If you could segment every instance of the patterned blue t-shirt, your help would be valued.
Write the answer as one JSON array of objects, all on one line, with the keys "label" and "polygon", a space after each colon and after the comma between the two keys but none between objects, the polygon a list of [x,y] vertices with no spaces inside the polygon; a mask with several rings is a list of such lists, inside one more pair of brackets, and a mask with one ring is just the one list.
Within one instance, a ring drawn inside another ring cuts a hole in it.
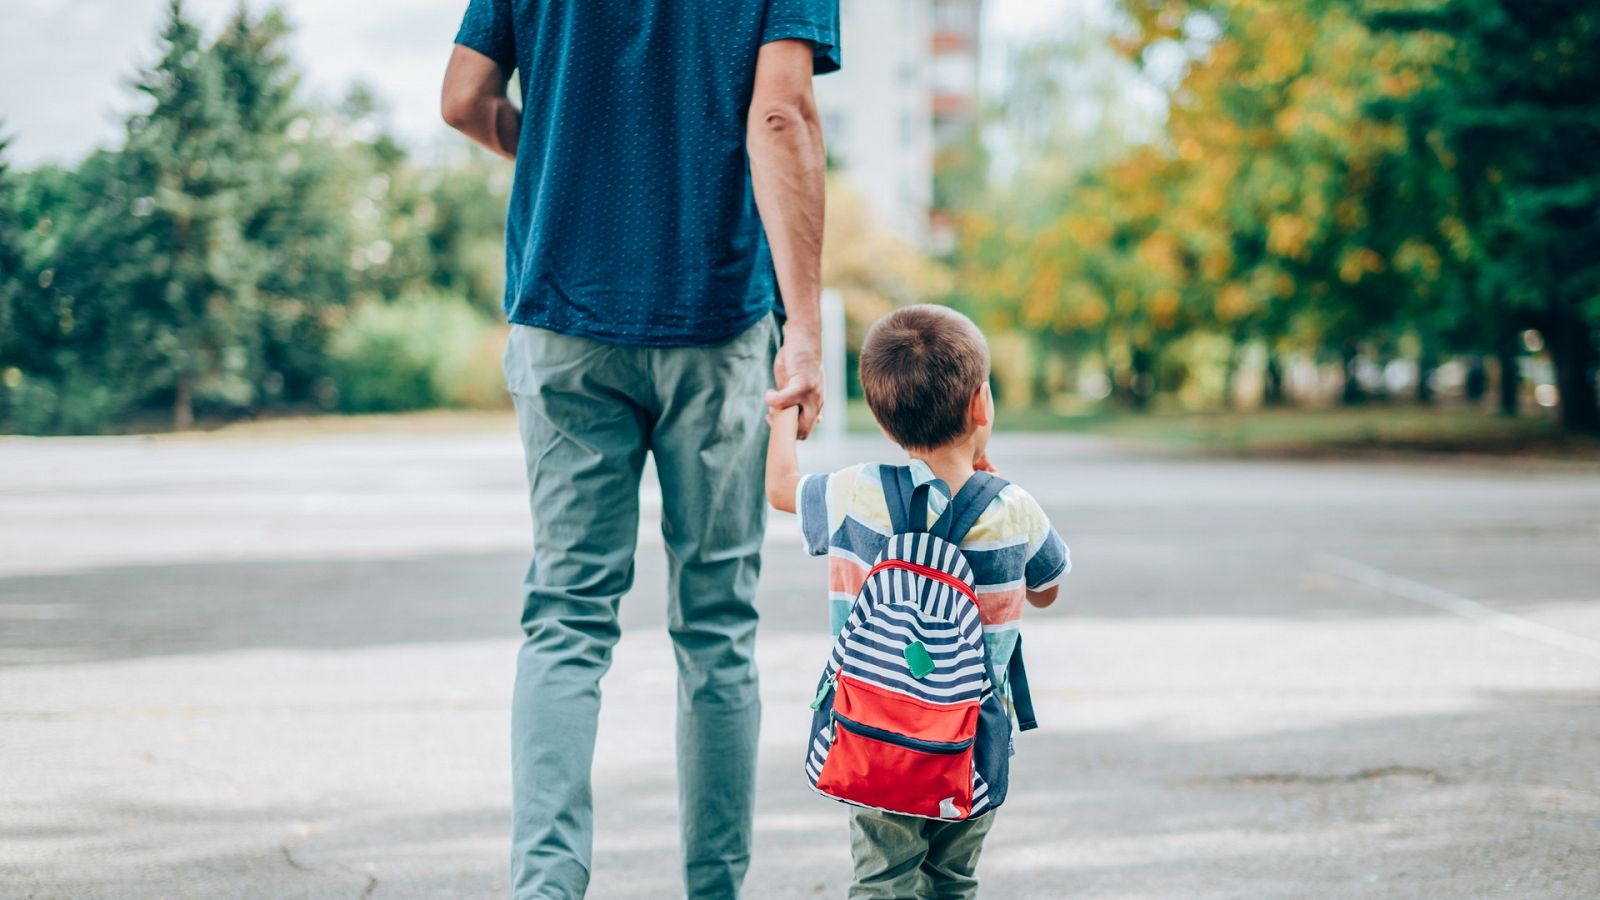
[{"label": "patterned blue t-shirt", "polygon": [[523,118],[506,230],[506,310],[509,321],[612,343],[654,346],[712,345],[729,340],[773,310],[778,301],[773,262],[754,202],[745,145],[746,122],[759,46],[780,39],[802,39],[813,44],[815,73],[831,72],[840,66],[837,0],[472,0],[455,42],[480,52],[520,78]]}]

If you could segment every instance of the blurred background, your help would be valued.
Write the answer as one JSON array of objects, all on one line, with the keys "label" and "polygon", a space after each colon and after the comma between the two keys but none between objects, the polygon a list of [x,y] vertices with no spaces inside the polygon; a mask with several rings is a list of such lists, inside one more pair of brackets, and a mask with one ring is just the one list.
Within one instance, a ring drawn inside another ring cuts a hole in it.
[{"label": "blurred background", "polygon": [[[830,163],[824,279],[837,299],[832,384],[848,391],[847,431],[801,447],[807,471],[894,458],[857,396],[853,353],[869,324],[898,303],[943,302],[970,313],[990,336],[999,413],[992,459],[1038,499],[1073,549],[1065,602],[1024,622],[1041,729],[1019,737],[1014,790],[983,855],[985,898],[1600,897],[1600,411],[1596,398],[1600,268],[1600,7],[1583,0],[842,0],[844,71],[816,80]],[[0,7],[0,602],[0,895],[39,898],[503,897],[509,797],[505,733],[529,531],[524,462],[500,377],[502,226],[511,166],[475,151],[438,121],[438,86],[465,0],[6,0]],[[657,900],[680,891],[659,489],[646,472],[636,587],[620,604],[625,634],[606,682],[595,783],[598,823],[592,897]],[[842,896],[850,871],[843,810],[807,793],[798,769],[816,670],[826,651],[825,567],[804,555],[793,517],[771,516],[760,592],[764,719],[751,898]]]},{"label": "blurred background", "polygon": [[[826,280],[844,296],[850,347],[894,303],[936,300],[967,310],[993,336],[998,394],[1015,427],[1126,431],[1231,444],[1290,439],[1502,444],[1597,432],[1595,325],[1600,324],[1600,163],[1592,152],[1600,71],[1594,10],[1586,3],[1288,2],[846,0],[843,31],[855,50],[843,73],[818,80],[831,171]],[[451,3],[390,3],[377,23],[360,4],[17,0],[4,12],[0,197],[0,421],[17,433],[74,433],[181,428],[288,414],[497,407],[502,212],[511,169],[476,152],[437,121],[438,68],[459,13]],[[1141,425],[1131,412],[1166,413],[1160,425]],[[1347,414],[1305,417],[1292,411],[1330,407]]]}]

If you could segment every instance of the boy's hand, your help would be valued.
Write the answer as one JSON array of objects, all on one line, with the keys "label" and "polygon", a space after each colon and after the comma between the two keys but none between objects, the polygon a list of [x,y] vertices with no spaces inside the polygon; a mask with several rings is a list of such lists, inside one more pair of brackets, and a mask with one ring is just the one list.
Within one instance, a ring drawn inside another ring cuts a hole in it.
[{"label": "boy's hand", "polygon": [[986,452],[973,462],[973,467],[975,471],[980,471],[998,475],[998,471],[991,462]]}]

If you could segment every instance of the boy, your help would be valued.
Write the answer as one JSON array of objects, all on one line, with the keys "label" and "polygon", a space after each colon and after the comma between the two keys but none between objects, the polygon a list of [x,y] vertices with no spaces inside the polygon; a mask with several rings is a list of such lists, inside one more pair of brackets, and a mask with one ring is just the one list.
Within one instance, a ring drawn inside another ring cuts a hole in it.
[{"label": "boy", "polygon": [[[987,342],[968,318],[941,306],[919,305],[899,308],[871,328],[860,355],[860,376],[869,407],[884,433],[907,452],[917,484],[939,478],[955,493],[978,470],[991,471],[986,451],[994,417]],[[796,456],[797,409],[771,410],[766,480],[767,499],[775,509],[799,513],[806,550],[813,555],[828,555],[832,630],[839,633],[869,568],[890,541],[891,521],[877,464],[856,465],[831,474],[800,476]],[[995,672],[1007,672],[1025,599],[1037,608],[1051,605],[1070,566],[1068,550],[1035,500],[1018,486],[1010,485],[990,504],[960,544],[973,572],[986,641]],[[965,898],[976,896],[975,866],[993,814],[960,821],[940,821],[851,806],[850,813],[855,878],[850,898]],[[930,495],[928,521],[933,522],[950,500],[935,489]],[[1009,710],[1009,687],[1003,682],[998,686]]]}]

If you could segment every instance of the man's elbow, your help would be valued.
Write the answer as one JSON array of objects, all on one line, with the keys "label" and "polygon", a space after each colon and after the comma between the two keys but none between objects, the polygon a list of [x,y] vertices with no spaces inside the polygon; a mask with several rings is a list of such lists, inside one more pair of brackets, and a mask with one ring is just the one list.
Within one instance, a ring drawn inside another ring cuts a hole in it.
[{"label": "man's elbow", "polygon": [[803,95],[794,97],[774,98],[758,102],[752,105],[749,121],[749,128],[752,138],[784,138],[798,135],[809,137],[820,130],[818,112],[812,99]]},{"label": "man's elbow", "polygon": [[480,104],[479,99],[474,93],[458,90],[453,90],[447,85],[441,96],[440,112],[445,124],[458,131],[468,131],[478,116]]}]

